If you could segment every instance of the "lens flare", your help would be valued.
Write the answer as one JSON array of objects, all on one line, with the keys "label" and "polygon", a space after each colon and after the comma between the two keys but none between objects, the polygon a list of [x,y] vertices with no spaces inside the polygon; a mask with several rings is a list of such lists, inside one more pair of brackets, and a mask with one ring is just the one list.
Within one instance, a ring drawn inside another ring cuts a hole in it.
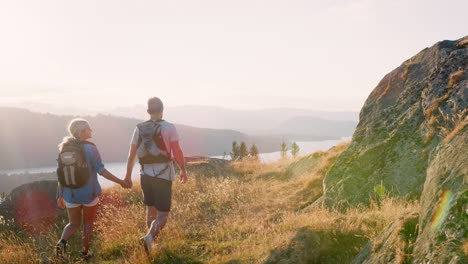
[{"label": "lens flare", "polygon": [[14,206],[15,214],[15,220],[22,229],[32,234],[38,234],[48,232],[56,220],[57,218],[55,201],[50,198],[47,193],[37,190],[31,190],[19,196]]},{"label": "lens flare", "polygon": [[449,190],[444,190],[441,194],[441,196],[436,206],[430,222],[430,223],[432,230],[436,231],[440,230],[440,229],[444,223],[449,213],[450,208],[454,200],[454,193]]}]

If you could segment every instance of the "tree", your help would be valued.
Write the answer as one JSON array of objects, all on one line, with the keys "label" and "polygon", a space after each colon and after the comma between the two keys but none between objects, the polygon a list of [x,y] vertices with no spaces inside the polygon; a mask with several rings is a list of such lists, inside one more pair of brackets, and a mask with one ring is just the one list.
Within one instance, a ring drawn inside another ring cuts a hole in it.
[{"label": "tree", "polygon": [[239,157],[240,159],[244,159],[244,158],[248,157],[249,152],[248,152],[247,148],[246,143],[242,141],[240,145]]},{"label": "tree", "polygon": [[232,151],[230,152],[231,160],[235,160],[239,159],[240,155],[240,150],[239,146],[238,146],[236,141],[233,141],[232,144]]},{"label": "tree", "polygon": [[227,152],[225,150],[223,153],[222,159],[225,160],[227,156]]},{"label": "tree", "polygon": [[253,143],[250,149],[250,153],[249,153],[252,158],[257,159],[259,158],[259,152],[257,146],[254,144]]},{"label": "tree", "polygon": [[293,142],[292,146],[291,144],[291,153],[293,157],[297,157],[298,154],[300,149],[296,142]]},{"label": "tree", "polygon": [[286,158],[287,156],[288,147],[287,146],[285,142],[283,141],[281,145],[281,158]]}]

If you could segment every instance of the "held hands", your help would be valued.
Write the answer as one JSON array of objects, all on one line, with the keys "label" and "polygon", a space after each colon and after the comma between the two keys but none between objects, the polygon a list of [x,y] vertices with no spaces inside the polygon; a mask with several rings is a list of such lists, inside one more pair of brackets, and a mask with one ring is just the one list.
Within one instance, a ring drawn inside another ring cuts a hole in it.
[{"label": "held hands", "polygon": [[121,180],[120,185],[124,188],[129,189],[127,188],[132,188],[132,183],[131,179],[124,179],[126,180]]},{"label": "held hands", "polygon": [[128,188],[132,188],[133,186],[132,180],[131,178],[131,174],[127,174],[124,180],[125,181],[127,182],[129,186]]}]

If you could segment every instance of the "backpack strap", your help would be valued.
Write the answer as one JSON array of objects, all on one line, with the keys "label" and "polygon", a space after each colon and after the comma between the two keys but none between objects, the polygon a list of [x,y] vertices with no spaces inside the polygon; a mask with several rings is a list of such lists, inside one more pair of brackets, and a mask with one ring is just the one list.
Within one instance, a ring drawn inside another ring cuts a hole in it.
[{"label": "backpack strap", "polygon": [[89,144],[95,146],[96,146],[93,142],[87,141],[81,141],[82,143],[80,144]]},{"label": "backpack strap", "polygon": [[[142,124],[149,122],[156,123],[159,127],[159,129],[162,129],[160,122],[166,121],[164,119],[154,120],[151,119],[144,122],[138,124],[137,127],[139,130],[139,125]],[[171,151],[167,151],[166,146],[164,139],[161,135],[162,144],[163,149],[162,150],[166,151],[168,153],[168,157],[171,162],[172,160],[172,155]],[[137,148],[137,150],[140,146],[142,142],[142,138],[140,134],[140,132],[138,129],[139,136],[138,134]],[[144,170],[144,165],[139,158],[139,162],[141,169],[142,173]],[[158,144],[155,139],[155,135],[153,135],[153,141],[158,147]],[[162,171],[162,172],[157,175],[158,176],[165,172],[167,170],[168,166]],[[161,134],[161,130],[160,133]]]},{"label": "backpack strap", "polygon": [[[140,132],[139,125],[144,123],[151,122],[152,122],[151,118],[150,120],[148,120],[144,122],[137,124],[138,132],[138,138],[137,145],[137,149],[139,148],[142,142],[142,138]],[[144,164],[140,161],[142,160],[138,159],[139,161],[140,166],[142,173],[144,170],[144,166],[143,168]]]},{"label": "backpack strap", "polygon": [[[141,134],[140,136],[140,131],[138,130],[139,135],[138,136],[137,147],[138,149],[141,144],[142,142]],[[161,119],[159,120],[155,120],[156,123],[162,122],[166,120]],[[149,119],[151,120],[148,120],[142,123],[150,122],[153,122],[153,120]],[[164,148],[166,147],[164,144]],[[137,127],[138,129],[138,124]],[[171,154],[170,152],[169,154]]]},{"label": "backpack strap", "polygon": [[152,122],[151,118],[150,120],[145,121],[141,123],[138,123],[137,125],[138,131],[138,135],[137,148],[139,148],[140,144],[141,146],[142,140],[140,133],[139,126],[141,124],[142,124],[150,122]]},{"label": "backpack strap", "polygon": [[[85,152],[84,145],[87,144],[91,145],[96,146],[93,142],[88,141],[84,140],[86,141],[81,141],[82,149],[84,157],[87,159],[86,150]],[[91,185],[92,184],[92,195],[94,198],[95,194],[95,190],[96,192],[94,179],[92,179],[92,175],[90,173],[90,176],[88,180],[88,181],[90,180],[92,181]],[[89,169],[91,169],[90,167]]]}]

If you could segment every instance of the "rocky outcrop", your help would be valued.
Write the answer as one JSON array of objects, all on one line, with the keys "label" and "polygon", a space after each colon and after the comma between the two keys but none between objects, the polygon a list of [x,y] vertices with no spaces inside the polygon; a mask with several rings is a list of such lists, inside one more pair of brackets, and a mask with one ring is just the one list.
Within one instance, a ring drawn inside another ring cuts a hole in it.
[{"label": "rocky outcrop", "polygon": [[57,181],[37,181],[30,183],[21,185],[13,190],[0,205],[0,216],[6,219],[13,219],[16,224],[25,230],[32,233],[38,233],[46,231],[54,224],[59,214],[63,214],[65,212],[57,207],[56,202]]},{"label": "rocky outcrop", "polygon": [[417,237],[418,218],[418,214],[412,213],[414,214],[406,214],[402,216],[395,222],[386,228],[377,238],[366,245],[356,258],[352,262],[353,264],[388,263],[409,263],[411,260],[411,255],[416,237]]},{"label": "rocky outcrop", "polygon": [[397,221],[386,228],[378,238],[368,243],[354,260],[354,264],[363,263],[367,264],[390,263],[467,263],[467,241],[468,233],[466,229],[468,221],[468,168],[465,154],[468,147],[468,132],[457,137],[449,144],[443,144],[436,149],[433,157],[430,161],[426,180],[421,198],[420,213],[401,216]]},{"label": "rocky outcrop", "polygon": [[420,202],[420,216],[419,223],[420,231],[414,246],[413,258],[419,263],[468,263],[468,161],[467,157],[468,145],[468,134],[466,129],[463,134],[456,137],[449,143],[438,146],[429,163],[426,180]]},{"label": "rocky outcrop", "polygon": [[383,185],[386,192],[391,195],[412,197],[420,200],[419,214],[403,216],[384,230],[380,236],[365,247],[355,259],[354,263],[467,263],[468,183],[468,166],[466,154],[468,150],[468,37],[455,41],[442,41],[430,48],[425,49],[386,76],[371,93],[360,113],[360,121],[349,147],[328,172],[324,181],[324,196],[321,201],[330,206],[346,207],[361,204],[368,204],[375,195],[374,186]]},{"label": "rocky outcrop", "polygon": [[468,99],[468,37],[455,41],[442,41],[430,48],[425,49],[385,76],[369,96],[360,113],[360,119],[349,148],[341,156],[327,174],[324,183],[325,200],[328,205],[345,205],[367,204],[374,194],[373,186],[384,184],[386,192],[399,196],[407,196],[418,198],[422,193],[430,157],[435,155],[436,148],[441,144],[452,144],[452,139],[466,132]]}]

